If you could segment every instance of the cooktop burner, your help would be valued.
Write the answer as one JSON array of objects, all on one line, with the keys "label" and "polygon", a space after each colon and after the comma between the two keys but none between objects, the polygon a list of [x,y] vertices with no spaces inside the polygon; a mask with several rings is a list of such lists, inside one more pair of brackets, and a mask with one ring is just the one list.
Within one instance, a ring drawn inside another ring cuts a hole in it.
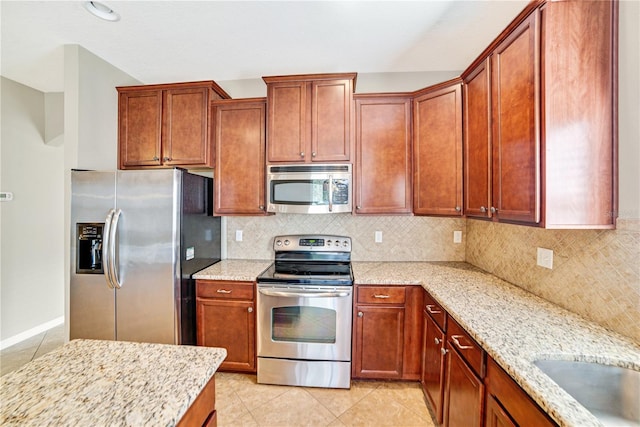
[{"label": "cooktop burner", "polygon": [[289,235],[274,237],[275,262],[257,277],[258,283],[306,284],[337,285],[353,285],[353,278],[350,259],[351,247],[351,241],[349,237],[329,235]]}]

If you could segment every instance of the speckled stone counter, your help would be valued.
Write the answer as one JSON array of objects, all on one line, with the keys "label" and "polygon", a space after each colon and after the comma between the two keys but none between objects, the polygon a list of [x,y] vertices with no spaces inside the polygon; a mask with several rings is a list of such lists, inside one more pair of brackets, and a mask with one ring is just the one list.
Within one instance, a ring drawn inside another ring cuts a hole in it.
[{"label": "speckled stone counter", "polygon": [[226,349],[174,345],[85,340],[74,340],[55,350],[2,377],[0,383],[0,425],[5,426],[57,425],[76,426],[173,426],[179,421],[214,374],[226,356]]},{"label": "speckled stone counter", "polygon": [[196,279],[220,280],[243,281],[255,281],[258,275],[270,266],[273,260],[223,260],[200,271],[192,276]]},{"label": "speckled stone counter", "polygon": [[519,288],[465,263],[392,262],[388,263],[353,262],[355,284],[422,285],[448,312],[485,350],[560,426],[600,426],[600,422],[532,363],[539,359],[556,359],[595,362],[640,370],[640,346],[626,338],[601,327]]}]

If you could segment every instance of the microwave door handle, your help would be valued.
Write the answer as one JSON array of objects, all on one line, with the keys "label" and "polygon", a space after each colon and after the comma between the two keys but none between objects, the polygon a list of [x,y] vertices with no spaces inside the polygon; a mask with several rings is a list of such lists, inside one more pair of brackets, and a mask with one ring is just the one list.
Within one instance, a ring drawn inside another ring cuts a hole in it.
[{"label": "microwave door handle", "polygon": [[332,212],[333,204],[333,176],[331,175],[329,175],[329,212]]}]

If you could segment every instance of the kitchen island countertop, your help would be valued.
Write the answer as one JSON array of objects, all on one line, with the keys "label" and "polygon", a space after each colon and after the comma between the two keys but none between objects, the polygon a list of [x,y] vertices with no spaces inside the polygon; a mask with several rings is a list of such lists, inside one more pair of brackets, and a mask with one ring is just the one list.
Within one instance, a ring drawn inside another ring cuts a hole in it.
[{"label": "kitchen island countertop", "polygon": [[0,378],[0,426],[48,425],[172,426],[177,424],[211,379],[226,356],[226,349],[173,345],[91,340],[74,340],[55,350]]},{"label": "kitchen island countertop", "polygon": [[600,426],[599,421],[532,363],[536,360],[545,359],[572,360],[607,364],[640,370],[640,346],[627,338],[598,325],[473,266],[462,262],[352,262],[355,284],[402,285],[420,285],[429,292],[432,296],[536,402],[561,426]]}]

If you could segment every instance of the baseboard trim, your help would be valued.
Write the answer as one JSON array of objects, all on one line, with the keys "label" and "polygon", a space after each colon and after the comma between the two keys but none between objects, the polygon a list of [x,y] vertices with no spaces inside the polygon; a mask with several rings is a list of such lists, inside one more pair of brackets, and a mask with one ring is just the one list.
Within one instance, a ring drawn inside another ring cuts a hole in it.
[{"label": "baseboard trim", "polygon": [[32,328],[16,335],[8,338],[4,340],[0,341],[0,350],[10,347],[48,330],[60,325],[64,323],[64,316],[62,316]]}]

